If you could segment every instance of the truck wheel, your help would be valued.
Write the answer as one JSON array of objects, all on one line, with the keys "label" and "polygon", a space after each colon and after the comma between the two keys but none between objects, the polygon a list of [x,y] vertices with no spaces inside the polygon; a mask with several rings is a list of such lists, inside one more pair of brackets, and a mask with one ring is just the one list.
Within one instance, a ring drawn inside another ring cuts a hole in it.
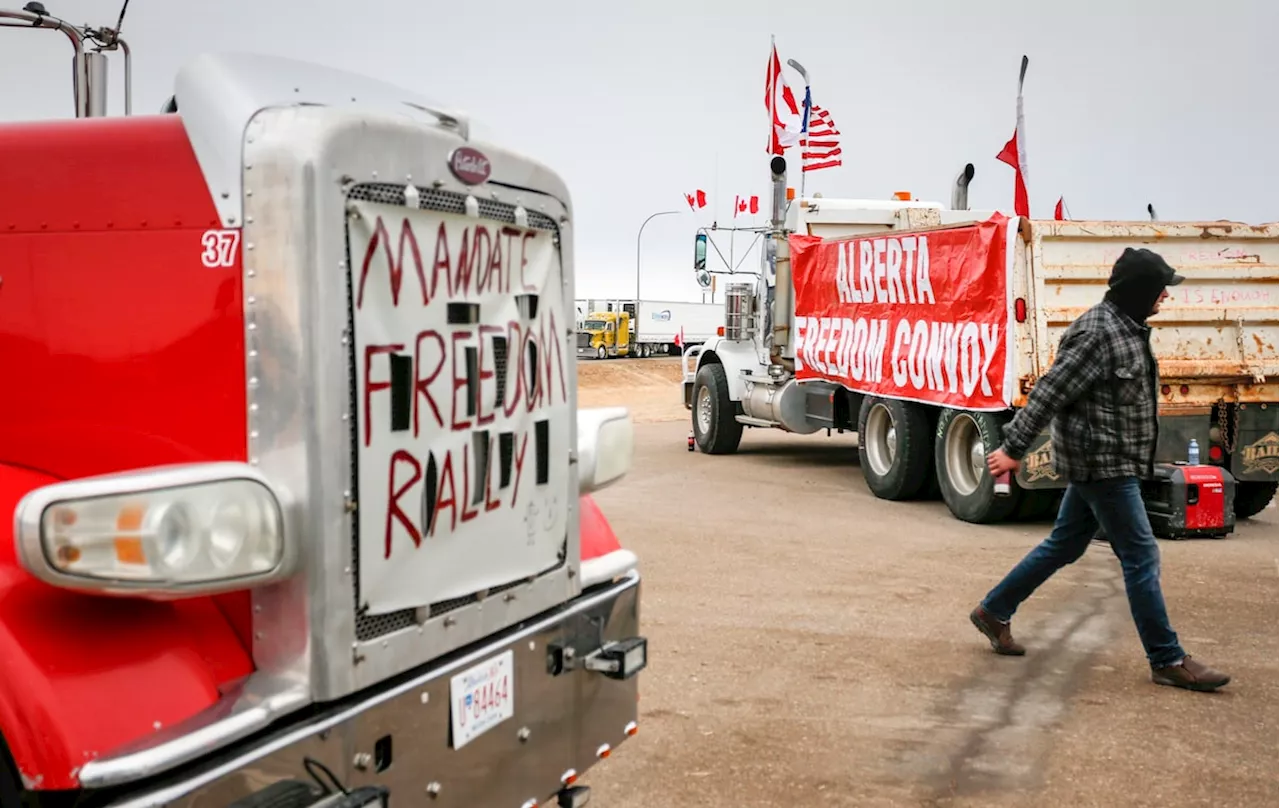
[{"label": "truck wheel", "polygon": [[700,451],[707,454],[730,454],[738,449],[744,426],[736,420],[736,407],[729,398],[727,377],[723,365],[716,362],[702,366],[696,374],[693,395],[692,423],[695,440]]},{"label": "truck wheel", "polygon": [[931,434],[928,412],[920,405],[889,399],[865,397],[860,408],[858,427],[858,455],[867,485],[879,499],[902,500],[913,498],[924,489],[930,465]]},{"label": "truck wheel", "polygon": [[607,358],[607,352],[605,346],[600,346],[597,350],[597,359],[603,360]]},{"label": "truck wheel", "polygon": [[1023,490],[1014,481],[1010,496],[997,497],[994,492],[994,481],[986,467],[986,455],[1002,443],[1001,418],[991,413],[947,409],[939,418],[935,448],[935,464],[943,499],[954,516],[966,522],[983,524],[1004,521],[1017,510]]},{"label": "truck wheel", "polygon": [[1277,493],[1278,484],[1274,482],[1252,481],[1237,481],[1234,504],[1234,511],[1237,519],[1248,519],[1258,514],[1268,506]]}]

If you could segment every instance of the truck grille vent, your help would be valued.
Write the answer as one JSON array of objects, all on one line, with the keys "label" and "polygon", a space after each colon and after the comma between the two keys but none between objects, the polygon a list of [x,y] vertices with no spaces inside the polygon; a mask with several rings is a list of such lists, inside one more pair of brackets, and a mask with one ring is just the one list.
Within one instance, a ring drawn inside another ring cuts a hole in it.
[{"label": "truck grille vent", "polygon": [[[354,520],[350,547],[357,641],[367,641],[416,625],[416,609],[407,609],[380,615],[368,615],[362,611],[359,577],[358,521]],[[404,186],[392,183],[361,183],[350,187],[347,199],[401,206],[405,205]],[[466,195],[417,185],[420,208],[460,214],[465,214]],[[530,579],[520,579],[482,592],[429,604],[429,619],[450,612],[525,584]],[[515,224],[515,209],[514,205],[478,197],[480,218]],[[541,212],[526,209],[528,227],[552,232],[555,245],[560,246],[560,228],[555,219]],[[351,412],[358,412],[357,392],[354,387],[355,374],[355,341],[351,339],[348,353],[349,377],[354,383],[349,391]],[[504,378],[508,352],[504,343],[496,352],[495,361],[498,378]],[[354,332],[354,315],[350,273],[347,273],[348,297],[348,333]],[[359,418],[351,418],[351,446],[360,445],[356,434]],[[353,455],[351,488],[357,488],[357,458]],[[563,551],[557,564],[539,573],[544,575],[564,566]],[[497,394],[499,402],[505,391],[499,383]],[[348,265],[351,265],[350,246],[348,242]]]},{"label": "truck grille vent", "polygon": [[577,334],[577,347],[581,348],[584,347],[589,347],[591,338],[591,334],[582,333]]}]

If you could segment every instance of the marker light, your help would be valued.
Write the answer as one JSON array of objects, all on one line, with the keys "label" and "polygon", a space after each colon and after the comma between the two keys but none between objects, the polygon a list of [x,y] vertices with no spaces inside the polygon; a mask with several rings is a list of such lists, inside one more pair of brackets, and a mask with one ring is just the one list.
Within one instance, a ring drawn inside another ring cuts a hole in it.
[{"label": "marker light", "polygon": [[97,592],[166,598],[245,588],[289,575],[294,557],[286,541],[281,504],[260,471],[239,462],[164,467],[61,482],[31,491],[19,504],[16,513],[18,554],[25,568],[38,578],[58,586]]}]

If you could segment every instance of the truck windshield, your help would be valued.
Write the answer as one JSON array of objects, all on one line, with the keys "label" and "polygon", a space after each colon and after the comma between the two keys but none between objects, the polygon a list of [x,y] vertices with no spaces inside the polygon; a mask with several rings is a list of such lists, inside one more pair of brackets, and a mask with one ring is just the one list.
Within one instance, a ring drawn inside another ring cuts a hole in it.
[{"label": "truck windshield", "polygon": [[606,321],[597,319],[593,319],[584,321],[583,329],[591,331],[604,331],[607,327]]}]

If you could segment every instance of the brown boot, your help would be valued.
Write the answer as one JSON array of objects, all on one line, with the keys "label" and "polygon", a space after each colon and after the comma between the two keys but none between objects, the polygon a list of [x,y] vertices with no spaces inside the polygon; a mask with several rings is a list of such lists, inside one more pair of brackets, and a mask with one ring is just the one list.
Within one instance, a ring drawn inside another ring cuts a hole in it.
[{"label": "brown boot", "polygon": [[1178,664],[1152,669],[1152,680],[1155,684],[1183,688],[1195,691],[1209,692],[1225,685],[1230,681],[1230,676],[1193,659],[1188,655]]},{"label": "brown boot", "polygon": [[989,640],[993,649],[997,654],[1021,656],[1025,654],[1025,648],[1013,640],[1008,623],[1002,623],[988,613],[979,605],[970,614],[971,621]]}]

